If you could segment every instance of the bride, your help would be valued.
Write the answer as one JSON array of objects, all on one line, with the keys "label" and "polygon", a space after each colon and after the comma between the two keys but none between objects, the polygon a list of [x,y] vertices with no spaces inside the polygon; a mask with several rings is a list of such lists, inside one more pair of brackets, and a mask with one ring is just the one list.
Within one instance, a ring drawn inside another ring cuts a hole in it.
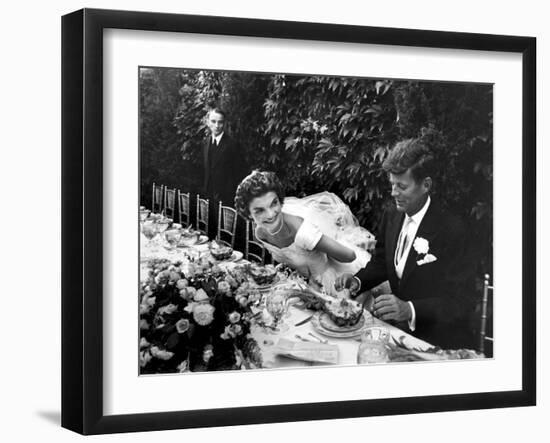
[{"label": "bride", "polygon": [[236,191],[235,207],[242,216],[253,220],[256,225],[256,236],[270,252],[275,260],[289,266],[323,287],[329,293],[334,292],[334,282],[337,276],[345,272],[354,274],[366,265],[370,258],[369,250],[374,244],[374,237],[365,229],[360,227],[348,207],[335,195],[326,191],[303,198],[285,197],[283,186],[277,176],[272,172],[256,170],[242,180]]}]

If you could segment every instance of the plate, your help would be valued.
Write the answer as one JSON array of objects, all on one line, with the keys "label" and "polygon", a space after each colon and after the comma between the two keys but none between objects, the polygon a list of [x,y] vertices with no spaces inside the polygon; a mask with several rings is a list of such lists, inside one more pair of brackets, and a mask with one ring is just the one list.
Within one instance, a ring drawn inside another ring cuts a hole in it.
[{"label": "plate", "polygon": [[361,316],[357,323],[355,325],[347,326],[339,326],[335,324],[328,314],[324,312],[321,312],[319,318],[319,322],[321,326],[327,330],[340,333],[345,332],[350,332],[355,331],[363,327],[365,323],[365,315]]},{"label": "plate", "polygon": [[198,240],[195,243],[187,245],[182,243],[178,243],[177,246],[179,248],[188,248],[197,246],[202,245],[208,242],[208,237],[205,235],[200,235]]},{"label": "plate", "polygon": [[362,317],[357,324],[351,327],[340,327],[334,324],[325,312],[319,312],[315,314],[311,321],[314,329],[321,334],[333,338],[353,338],[361,336],[364,331],[369,327],[372,326],[372,316],[369,312],[365,310]]},{"label": "plate", "polygon": [[221,260],[215,259],[216,258],[212,256],[212,258],[218,262],[235,262],[241,260],[243,257],[243,253],[239,251],[233,251],[231,256],[229,258]]}]

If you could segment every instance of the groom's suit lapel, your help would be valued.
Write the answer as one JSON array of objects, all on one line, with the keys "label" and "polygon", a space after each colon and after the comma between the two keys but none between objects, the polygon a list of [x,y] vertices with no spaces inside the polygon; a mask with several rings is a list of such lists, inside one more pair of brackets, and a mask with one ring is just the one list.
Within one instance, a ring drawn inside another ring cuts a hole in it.
[{"label": "groom's suit lapel", "polygon": [[[425,238],[431,245],[433,240],[439,231],[440,212],[436,204],[432,201],[417,231],[415,238]],[[400,283],[400,288],[403,288],[406,282],[413,272],[417,269],[418,265],[417,266],[418,255],[414,247],[414,239],[410,249]]]}]

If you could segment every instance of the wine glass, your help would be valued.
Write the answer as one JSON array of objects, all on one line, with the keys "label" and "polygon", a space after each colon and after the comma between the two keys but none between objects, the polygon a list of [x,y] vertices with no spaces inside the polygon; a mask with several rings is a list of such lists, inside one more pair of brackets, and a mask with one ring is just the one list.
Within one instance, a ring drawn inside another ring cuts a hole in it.
[{"label": "wine glass", "polygon": [[164,217],[163,217],[158,220],[157,221],[157,226],[158,232],[162,234],[162,233],[168,229],[168,228],[172,223],[172,219]]},{"label": "wine glass", "polygon": [[389,357],[387,349],[387,345],[389,341],[390,335],[388,330],[382,327],[368,327],[362,335],[357,355],[357,363],[360,364],[383,363],[389,361]]},{"label": "wine glass", "polygon": [[142,225],[141,229],[144,236],[148,239],[148,243],[147,246],[151,246],[152,241],[154,237],[158,234],[157,224],[152,220],[145,220]]},{"label": "wine glass", "polygon": [[173,228],[166,230],[164,234],[166,241],[168,244],[166,248],[170,250],[174,250],[181,239],[182,233],[180,229],[176,229]]},{"label": "wine glass", "polygon": [[285,332],[289,329],[288,325],[282,321],[288,307],[288,297],[286,291],[282,288],[275,287],[267,293],[265,301],[266,309],[273,319],[272,329],[273,333],[278,333]]}]

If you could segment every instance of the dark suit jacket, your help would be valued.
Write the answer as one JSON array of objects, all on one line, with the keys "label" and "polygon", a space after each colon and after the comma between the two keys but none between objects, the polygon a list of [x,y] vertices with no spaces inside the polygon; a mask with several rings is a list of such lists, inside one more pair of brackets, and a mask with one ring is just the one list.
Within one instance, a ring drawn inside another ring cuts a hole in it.
[{"label": "dark suit jacket", "polygon": [[246,174],[246,165],[244,154],[239,149],[233,138],[224,132],[222,137],[218,146],[211,146],[211,138],[210,134],[203,144],[202,168],[203,172],[203,188],[202,193],[211,200],[211,205],[215,205],[216,211],[219,199],[227,206],[234,206],[234,198],[236,187]]},{"label": "dark suit jacket", "polygon": [[366,267],[358,272],[357,276],[362,282],[361,290],[369,289],[388,279],[393,294],[405,301],[412,301],[416,314],[416,328],[414,332],[410,331],[406,322],[397,325],[403,329],[420,338],[443,348],[458,348],[473,347],[469,319],[474,306],[474,266],[470,259],[468,243],[464,227],[459,219],[442,210],[433,199],[417,231],[416,238],[425,238],[429,243],[429,253],[437,257],[436,261],[420,265],[416,263],[421,258],[412,246],[400,281],[396,275],[393,258],[399,234],[405,215],[394,208],[385,212],[377,240],[376,250],[373,257]]}]

